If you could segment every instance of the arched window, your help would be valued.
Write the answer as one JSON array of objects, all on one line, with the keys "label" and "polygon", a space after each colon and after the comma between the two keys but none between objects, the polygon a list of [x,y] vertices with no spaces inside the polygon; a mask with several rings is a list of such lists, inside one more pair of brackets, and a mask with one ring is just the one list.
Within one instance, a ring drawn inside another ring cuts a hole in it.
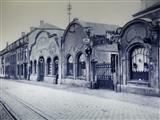
[{"label": "arched window", "polygon": [[70,54],[67,58],[67,75],[69,76],[73,76],[73,58]]},{"label": "arched window", "polygon": [[57,55],[56,58],[55,56],[53,61],[54,67],[54,73],[53,71],[54,75],[58,74],[58,67],[59,59]]},{"label": "arched window", "polygon": [[34,60],[34,72],[36,75],[37,71],[37,62],[38,61]]},{"label": "arched window", "polygon": [[131,64],[130,62],[131,74],[131,79],[134,80],[143,80],[147,81],[148,79],[149,72],[148,74],[149,68],[149,53],[148,49],[142,46],[137,46],[131,49],[130,58]]},{"label": "arched window", "polygon": [[33,64],[31,60],[30,62],[30,74],[32,74],[32,68]]},{"label": "arched window", "polygon": [[84,54],[80,53],[77,58],[77,76],[81,76],[85,77],[86,75],[86,69],[85,56]]},{"label": "arched window", "polygon": [[50,75],[51,73],[51,60],[50,56],[47,60],[47,75]]}]

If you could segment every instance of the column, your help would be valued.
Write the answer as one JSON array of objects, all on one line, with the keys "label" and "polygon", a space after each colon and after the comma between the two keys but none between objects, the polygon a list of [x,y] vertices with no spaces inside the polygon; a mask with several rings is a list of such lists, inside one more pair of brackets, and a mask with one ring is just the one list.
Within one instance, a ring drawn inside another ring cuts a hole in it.
[{"label": "column", "polygon": [[87,57],[86,60],[86,75],[87,81],[90,81],[90,57]]}]

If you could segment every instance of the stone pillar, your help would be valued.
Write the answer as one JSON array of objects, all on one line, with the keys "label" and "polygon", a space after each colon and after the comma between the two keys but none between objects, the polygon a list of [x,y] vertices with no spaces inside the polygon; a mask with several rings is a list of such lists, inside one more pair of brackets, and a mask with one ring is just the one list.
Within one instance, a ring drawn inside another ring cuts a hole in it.
[{"label": "stone pillar", "polygon": [[86,77],[87,81],[90,81],[90,57],[87,57],[86,60]]},{"label": "stone pillar", "polygon": [[62,37],[60,40],[60,43],[58,47],[59,47],[59,52],[58,50],[59,54],[58,67],[58,85],[62,84],[62,59],[63,61],[62,56]]},{"label": "stone pillar", "polygon": [[58,78],[58,84],[60,85],[62,82],[62,56],[60,52],[59,57],[58,70],[59,75]]},{"label": "stone pillar", "polygon": [[91,62],[90,69],[90,81],[94,81],[94,74],[95,76],[94,71],[94,64],[95,63]]},{"label": "stone pillar", "polygon": [[73,73],[74,81],[76,79],[77,71],[76,67],[77,69],[77,64],[76,59],[74,59],[73,66]]},{"label": "stone pillar", "polygon": [[96,82],[96,65],[97,61],[92,61],[91,64],[91,68],[90,66],[91,70],[90,69],[91,74],[90,75],[91,81]]}]

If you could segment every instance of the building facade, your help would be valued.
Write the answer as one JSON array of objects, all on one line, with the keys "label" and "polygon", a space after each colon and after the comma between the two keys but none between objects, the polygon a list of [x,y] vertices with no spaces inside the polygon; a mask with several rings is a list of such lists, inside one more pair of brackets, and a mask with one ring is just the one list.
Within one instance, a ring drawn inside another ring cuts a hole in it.
[{"label": "building facade", "polygon": [[27,55],[28,38],[28,35],[24,35],[24,33],[22,33],[22,37],[16,41],[9,45],[7,44],[6,48],[3,50],[2,50],[0,54],[1,54],[1,70],[0,77],[2,77],[14,79],[27,79],[27,60],[29,57]]},{"label": "building facade", "polygon": [[119,87],[121,91],[151,95],[155,95],[159,94],[160,86],[160,76],[159,78],[160,72],[160,40],[160,29],[159,22],[160,24],[159,18],[160,20],[160,2],[156,1],[147,1],[143,0],[142,3],[142,11],[139,12],[133,15],[134,19],[129,22],[123,26],[119,35],[121,40],[120,44],[119,55],[120,56],[119,65],[120,69],[119,70]]},{"label": "building facade", "polygon": [[59,69],[58,62],[59,64],[60,50],[59,50],[61,43],[61,38],[63,34],[64,30],[55,26],[45,23],[42,21],[41,20],[40,27],[35,30],[29,37],[29,43],[28,47],[29,55],[29,65],[30,63],[29,70],[29,79],[32,80],[40,81],[44,81],[52,83],[55,83],[55,79],[57,74],[58,74],[59,70],[58,67]]},{"label": "building facade", "polygon": [[142,0],[142,10],[139,12],[133,15],[133,19],[127,23],[122,27],[119,27],[115,25],[102,24],[98,23],[93,23],[79,20],[75,18],[72,22],[71,21],[65,30],[64,30],[56,26],[41,21],[39,27],[31,27],[31,31],[27,34],[23,33],[21,38],[9,45],[0,52],[0,77],[16,79],[23,79],[47,82],[57,84],[69,84],[79,86],[94,88],[105,88],[117,91],[128,92],[139,94],[160,96],[160,5],[159,1],[152,1]]},{"label": "building facade", "polygon": [[[61,69],[62,67],[62,77],[63,83],[68,83],[75,84],[79,86],[86,86],[92,82],[97,82],[97,75],[99,79],[99,82],[98,87],[105,87],[104,83],[109,85],[107,86],[110,87],[109,83],[107,82],[112,82],[116,79],[111,71],[111,62],[115,63],[115,59],[112,62],[111,58],[114,56],[115,57],[118,55],[118,51],[117,44],[111,43],[110,42],[112,34],[115,32],[118,26],[114,25],[101,24],[82,21],[77,19],[74,19],[68,26],[65,31],[63,36],[62,43],[61,53],[62,59],[61,58],[62,63],[60,64],[62,64]],[[99,71],[95,68],[99,65]],[[87,51],[91,53],[88,54]]]}]

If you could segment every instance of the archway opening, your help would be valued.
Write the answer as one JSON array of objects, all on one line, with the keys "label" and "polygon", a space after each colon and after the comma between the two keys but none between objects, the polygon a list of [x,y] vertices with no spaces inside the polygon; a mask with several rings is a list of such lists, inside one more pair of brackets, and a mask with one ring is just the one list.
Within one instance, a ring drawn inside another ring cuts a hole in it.
[{"label": "archway opening", "polygon": [[80,53],[77,57],[77,76],[80,77],[85,77],[86,75],[86,68],[85,55],[82,53]]},{"label": "archway opening", "polygon": [[47,75],[51,75],[51,58],[49,58],[51,57],[47,58]]},{"label": "archway opening", "polygon": [[41,56],[40,58],[39,56],[38,65],[38,76],[37,80],[39,81],[43,81],[44,80],[45,68],[45,61],[43,56]]},{"label": "archway opening", "polygon": [[38,61],[34,60],[34,72],[36,75],[37,71],[37,62]]},{"label": "archway opening", "polygon": [[70,55],[68,55],[67,60],[67,76],[73,76],[73,57]]}]

